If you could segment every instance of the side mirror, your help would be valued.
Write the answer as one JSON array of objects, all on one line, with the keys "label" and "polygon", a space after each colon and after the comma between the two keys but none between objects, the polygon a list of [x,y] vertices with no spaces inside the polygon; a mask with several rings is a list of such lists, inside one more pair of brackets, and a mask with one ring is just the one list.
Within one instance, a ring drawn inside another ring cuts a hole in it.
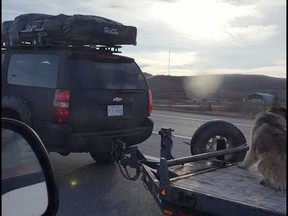
[{"label": "side mirror", "polygon": [[2,150],[1,154],[2,158],[2,164],[1,168],[2,174],[2,215],[11,215],[15,216],[22,215],[48,215],[56,215],[59,200],[58,189],[56,182],[56,178],[47,152],[41,140],[34,130],[25,124],[19,121],[2,117]]}]

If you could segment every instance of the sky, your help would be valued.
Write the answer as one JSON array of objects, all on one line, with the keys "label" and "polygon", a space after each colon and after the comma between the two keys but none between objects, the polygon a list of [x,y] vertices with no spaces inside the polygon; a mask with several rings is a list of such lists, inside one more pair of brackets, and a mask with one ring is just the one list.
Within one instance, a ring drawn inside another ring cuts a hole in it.
[{"label": "sky", "polygon": [[92,15],[105,17],[127,25],[137,27],[137,45],[123,45],[121,54],[134,58],[143,71],[155,75],[188,76],[212,74],[255,74],[286,78],[286,0],[140,0],[84,0],[80,1],[62,0],[20,0],[2,0],[2,21],[13,20],[16,16],[26,13],[42,13],[56,15],[62,13],[67,15],[80,14]]}]

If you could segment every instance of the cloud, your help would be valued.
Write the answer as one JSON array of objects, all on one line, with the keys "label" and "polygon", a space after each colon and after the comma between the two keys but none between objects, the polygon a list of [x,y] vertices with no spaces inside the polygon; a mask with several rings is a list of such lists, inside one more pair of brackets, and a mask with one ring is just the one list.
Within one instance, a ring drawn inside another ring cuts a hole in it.
[{"label": "cloud", "polygon": [[254,5],[260,2],[260,1],[264,1],[262,0],[221,0],[221,2],[223,2],[234,5],[241,6]]},{"label": "cloud", "polygon": [[286,71],[286,65],[281,65],[283,66],[271,66],[255,68],[251,69],[247,71],[246,70],[246,74],[259,74],[257,75],[269,74],[269,76],[285,78],[287,78]]},{"label": "cloud", "polygon": [[147,0],[143,1],[127,0],[85,0],[76,2],[72,4],[70,0],[50,1],[39,0],[31,4],[31,0],[2,0],[2,21],[14,19],[18,15],[25,13],[68,14],[86,14],[106,17],[124,24],[137,27],[137,46],[122,46],[123,55],[134,57],[144,71],[154,74],[168,74],[168,54],[170,49],[170,75],[191,75],[199,73],[260,73],[269,75],[286,77],[286,60],[286,1],[282,0],[180,0]]},{"label": "cloud", "polygon": [[225,29],[225,33],[229,36],[229,39],[231,39],[235,42],[244,42],[255,41],[266,40],[278,34],[278,29],[276,25],[266,25],[268,26],[260,25],[253,25],[246,27],[233,27],[228,25]]},{"label": "cloud", "polygon": [[167,24],[173,31],[178,32],[184,35],[192,40],[199,41],[219,41],[224,40],[228,37],[223,30],[229,20],[232,20],[236,17],[251,16],[256,14],[254,7],[246,6],[248,7],[238,7],[228,4],[221,3],[214,1],[209,0],[205,0],[197,1],[197,4],[193,4],[188,0],[183,0],[175,4],[163,4],[159,3],[152,6],[149,12],[149,16],[156,20],[160,21]]},{"label": "cloud", "polygon": [[[259,67],[247,69],[235,68],[218,68],[212,69],[214,68],[206,69],[196,72],[195,72],[192,74],[191,72],[190,75],[199,75],[218,74],[243,74],[250,75],[254,74],[259,75],[266,75],[274,77],[285,78],[287,78],[286,71],[286,65],[284,66],[285,65],[279,66],[275,65],[273,66]],[[185,73],[188,74],[190,73]]]},{"label": "cloud", "polygon": [[122,6],[124,5],[117,3],[111,3],[109,7],[111,7],[113,9],[121,9],[126,8]]},{"label": "cloud", "polygon": [[142,69],[145,73],[146,69],[146,68],[153,67],[153,65],[151,64],[144,63],[138,62],[138,65],[141,69],[142,67]]},{"label": "cloud", "polygon": [[281,66],[285,66],[286,68],[287,60],[288,59],[278,59],[275,61],[275,65]]},{"label": "cloud", "polygon": [[286,3],[282,0],[272,0],[274,1],[268,0],[221,0],[219,1],[234,5],[241,6],[253,5],[260,4],[267,4],[272,5],[270,4],[279,5],[283,5]]},{"label": "cloud", "polygon": [[178,0],[155,0],[154,1],[161,2],[172,3],[180,1]]},{"label": "cloud", "polygon": [[[150,73],[154,75],[161,74],[161,73],[168,74],[169,72],[169,50],[165,51],[167,52],[162,51],[156,52],[140,52],[134,53],[133,57],[136,61],[143,71]],[[188,64],[192,64],[193,62],[197,62],[196,53],[192,52],[185,52],[178,53],[176,52],[171,53],[170,51],[170,70],[171,74],[176,75],[182,74],[182,72],[187,70],[187,68],[182,68],[183,65]]]}]

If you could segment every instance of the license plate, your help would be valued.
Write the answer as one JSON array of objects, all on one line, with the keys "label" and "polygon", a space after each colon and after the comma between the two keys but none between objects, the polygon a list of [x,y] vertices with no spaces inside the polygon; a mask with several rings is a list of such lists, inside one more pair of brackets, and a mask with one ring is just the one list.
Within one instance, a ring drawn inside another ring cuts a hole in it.
[{"label": "license plate", "polygon": [[108,105],[107,110],[107,112],[109,117],[112,116],[123,116],[123,105]]}]

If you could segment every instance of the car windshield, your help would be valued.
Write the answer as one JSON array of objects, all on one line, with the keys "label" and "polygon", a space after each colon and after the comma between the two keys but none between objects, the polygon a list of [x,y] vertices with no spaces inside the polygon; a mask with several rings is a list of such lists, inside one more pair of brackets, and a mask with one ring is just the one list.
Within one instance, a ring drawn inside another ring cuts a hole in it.
[{"label": "car windshield", "polygon": [[138,67],[135,62],[127,63],[109,63],[101,62],[90,60],[80,60],[74,59],[70,61],[71,81],[72,88],[83,89],[148,89],[142,73]]}]

